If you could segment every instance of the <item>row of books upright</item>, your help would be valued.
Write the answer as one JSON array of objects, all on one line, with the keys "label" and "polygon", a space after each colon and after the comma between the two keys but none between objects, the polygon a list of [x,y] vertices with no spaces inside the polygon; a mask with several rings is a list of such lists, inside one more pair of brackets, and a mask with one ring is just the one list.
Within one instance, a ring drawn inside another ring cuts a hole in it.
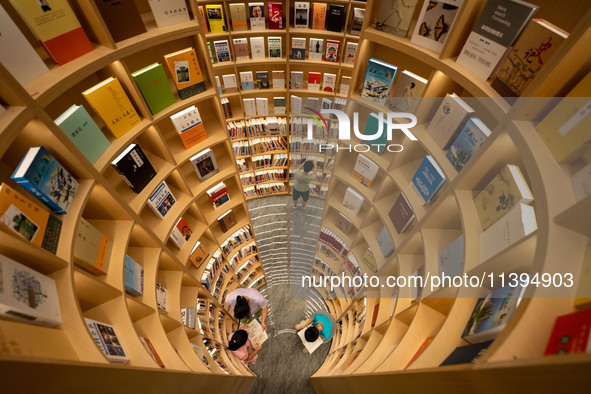
[{"label": "row of books upright", "polygon": [[231,121],[227,123],[228,130],[231,140],[256,137],[263,137],[281,135],[287,135],[288,128],[286,122],[286,118],[280,117],[269,117],[265,118],[254,118],[237,121]]}]

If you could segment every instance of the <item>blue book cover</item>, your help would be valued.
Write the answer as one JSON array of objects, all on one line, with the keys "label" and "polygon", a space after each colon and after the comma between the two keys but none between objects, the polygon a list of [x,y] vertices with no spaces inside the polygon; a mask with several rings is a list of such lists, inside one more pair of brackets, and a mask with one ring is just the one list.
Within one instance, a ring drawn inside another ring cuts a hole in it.
[{"label": "blue book cover", "polygon": [[66,214],[72,202],[78,186],[77,180],[42,146],[36,147],[30,148],[11,177],[14,180],[42,202],[54,212],[57,214]]},{"label": "blue book cover", "polygon": [[241,89],[244,90],[254,90],[254,81],[249,81],[245,82],[241,82]]},{"label": "blue book cover", "polygon": [[394,246],[391,239],[386,227],[383,227],[382,231],[380,233],[377,238],[378,245],[383,256],[386,257],[390,256],[394,251]]},{"label": "blue book cover", "polygon": [[429,203],[446,181],[446,179],[442,171],[430,155],[426,155],[412,178],[410,183],[412,188],[420,199],[422,200],[423,204]]},{"label": "blue book cover", "polygon": [[366,73],[361,92],[361,97],[366,97],[381,104],[385,104],[386,99],[389,95],[398,67],[376,59],[371,58],[368,62]]},{"label": "blue book cover", "polygon": [[484,142],[490,134],[490,130],[476,116],[469,119],[452,144],[446,155],[448,159],[457,171],[459,172]]},{"label": "blue book cover", "polygon": [[141,296],[143,294],[144,276],[144,268],[129,256],[127,254],[125,257],[124,280],[125,290],[133,295],[137,296]]},{"label": "blue book cover", "polygon": [[460,235],[459,237],[447,246],[439,253],[438,260],[438,271],[440,278],[444,275],[448,277],[460,276],[462,274],[463,260],[463,235]]}]

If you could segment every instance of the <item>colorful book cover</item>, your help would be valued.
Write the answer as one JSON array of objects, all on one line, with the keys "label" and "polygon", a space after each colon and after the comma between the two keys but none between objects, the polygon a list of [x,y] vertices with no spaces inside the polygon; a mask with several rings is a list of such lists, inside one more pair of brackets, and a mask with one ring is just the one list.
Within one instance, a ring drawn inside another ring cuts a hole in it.
[{"label": "colorful book cover", "polygon": [[327,13],[326,18],[326,31],[341,32],[343,28],[345,15],[345,6],[336,4],[329,4]]},{"label": "colorful book cover", "polygon": [[307,29],[309,25],[309,12],[310,2],[294,2],[294,9],[295,13],[294,18],[294,28],[298,29],[299,28]]},{"label": "colorful book cover", "polygon": [[104,121],[109,130],[115,138],[119,138],[141,122],[140,118],[117,78],[111,77],[98,84],[82,93],[94,110]]},{"label": "colorful book cover", "polygon": [[320,30],[324,30],[325,28],[327,5],[326,3],[319,3],[315,2],[312,3],[311,20],[311,29]]},{"label": "colorful book cover", "polygon": [[171,25],[190,21],[190,16],[186,4],[184,0],[169,0],[165,2],[158,0],[148,0],[148,3],[151,9],[158,27],[163,27]]},{"label": "colorful book cover", "polygon": [[178,92],[180,99],[186,99],[199,93],[204,92],[206,88],[204,80],[197,58],[194,48],[190,47],[164,56]]},{"label": "colorful book cover", "polygon": [[221,4],[206,4],[205,9],[211,33],[222,33],[226,31],[226,27],[224,19],[223,8]]},{"label": "colorful book cover", "polygon": [[330,62],[337,62],[339,61],[339,57],[340,41],[327,39],[326,42],[326,47],[324,60]]},{"label": "colorful book cover", "polygon": [[591,309],[587,309],[580,311],[560,316],[556,320],[545,351],[544,355],[591,353],[591,342],[590,338],[591,328]]},{"label": "colorful book cover", "polygon": [[140,296],[143,294],[144,284],[144,268],[129,256],[125,254],[124,273],[124,286],[126,291],[135,296]]},{"label": "colorful book cover", "polygon": [[292,38],[292,59],[295,60],[305,60],[305,56],[306,40],[305,38],[294,38],[296,37]]},{"label": "colorful book cover", "polygon": [[252,71],[243,71],[245,72],[240,72],[241,88],[241,90],[245,91],[248,90],[254,90],[255,86],[254,85],[254,80]]},{"label": "colorful book cover", "polygon": [[210,60],[212,64],[216,64],[216,62],[217,56],[215,56],[213,51],[211,42],[207,42],[207,46],[208,52],[210,59]]},{"label": "colorful book cover", "polygon": [[412,189],[417,195],[422,203],[426,204],[430,203],[433,198],[446,181],[445,175],[435,161],[430,155],[426,155],[413,176],[410,184]]},{"label": "colorful book cover", "polygon": [[419,1],[417,0],[382,0],[380,4],[379,12],[377,14],[376,29],[401,37],[407,37],[408,32],[414,11]]},{"label": "colorful book cover", "polygon": [[371,58],[368,62],[364,81],[362,86],[361,97],[366,97],[373,101],[384,104],[390,92],[398,67],[392,65],[377,59]]},{"label": "colorful book cover", "polygon": [[280,37],[268,37],[268,57],[271,58],[282,58],[282,38]]},{"label": "colorful book cover", "polygon": [[110,362],[122,364],[127,363],[129,359],[119,339],[113,326],[87,318],[84,318],[87,326],[95,342],[99,348],[104,354]]},{"label": "colorful book cover", "polygon": [[198,109],[193,105],[169,117],[170,118],[180,138],[185,149],[187,149],[207,139],[207,137],[203,123]]},{"label": "colorful book cover", "polygon": [[231,20],[232,28],[233,31],[244,31],[248,30],[245,5],[242,3],[233,3],[229,4]]},{"label": "colorful book cover", "polygon": [[276,29],[280,30],[283,29],[283,3],[277,2],[267,2],[268,10],[268,14],[269,18],[268,23],[268,29]]},{"label": "colorful book cover", "polygon": [[108,30],[114,41],[118,42],[141,34],[147,31],[134,1],[93,0],[97,7]]},{"label": "colorful book cover", "polygon": [[79,183],[43,146],[31,148],[23,158],[11,177],[14,180],[42,202],[56,214],[66,214],[74,198]]},{"label": "colorful book cover", "polygon": [[264,3],[248,3],[249,8],[250,26],[251,30],[266,30],[265,19],[265,7]]},{"label": "colorful book cover", "polygon": [[352,177],[363,185],[369,187],[370,187],[379,169],[378,165],[373,162],[366,156],[360,153],[358,156],[353,170]]},{"label": "colorful book cover", "polygon": [[207,191],[210,201],[213,204],[214,208],[218,208],[225,203],[230,200],[229,194],[226,186],[224,182],[221,182],[216,185]]},{"label": "colorful book cover", "polygon": [[[336,74],[328,73],[324,73],[323,76],[322,91],[329,92],[333,92],[335,91],[336,79]],[[325,102],[326,103],[325,99],[323,99],[323,106]],[[328,107],[329,108],[333,107],[332,106],[332,105]]]},{"label": "colorful book cover", "polygon": [[152,114],[156,114],[176,102],[175,98],[162,65],[158,63],[154,63],[131,74],[138,86]]},{"label": "colorful book cover", "polygon": [[433,1],[425,1],[417,22],[415,29],[411,38],[411,42],[424,47],[438,53],[440,53],[452,27],[459,10],[462,5],[464,0],[445,0]]},{"label": "colorful book cover", "polygon": [[485,124],[478,118],[472,117],[467,122],[451,145],[446,155],[446,156],[450,162],[458,172],[460,171],[484,142],[491,132]]},{"label": "colorful book cover", "polygon": [[171,191],[164,180],[156,189],[148,199],[148,204],[153,210],[159,218],[163,219],[173,206],[177,202]]},{"label": "colorful book cover", "polygon": [[258,89],[268,89],[270,88],[268,71],[255,71],[256,80],[256,84]]},{"label": "colorful book cover", "polygon": [[84,218],[81,218],[78,224],[74,245],[73,262],[88,271],[96,275],[103,275],[107,273],[109,267],[113,244],[111,240]]},{"label": "colorful book cover", "polygon": [[408,227],[415,220],[415,215],[411,207],[404,194],[400,193],[393,206],[389,213],[389,217],[398,233],[404,233]]},{"label": "colorful book cover", "polygon": [[308,90],[315,91],[319,91],[321,86],[321,80],[322,74],[323,73],[310,71],[309,73],[308,71]]},{"label": "colorful book cover", "polygon": [[213,42],[215,50],[216,56],[217,61],[220,63],[226,62],[230,62],[231,60],[229,45],[228,41],[226,40],[218,40],[220,41],[215,41]]},{"label": "colorful book cover", "polygon": [[140,193],[145,187],[152,180],[157,173],[149,161],[147,157],[139,145],[134,144],[130,144],[120,155],[111,162],[116,171],[121,175],[123,179],[135,193]]},{"label": "colorful book cover", "polygon": [[171,233],[170,238],[173,243],[180,249],[182,249],[190,238],[192,234],[192,230],[186,221],[181,217],[177,222]]}]

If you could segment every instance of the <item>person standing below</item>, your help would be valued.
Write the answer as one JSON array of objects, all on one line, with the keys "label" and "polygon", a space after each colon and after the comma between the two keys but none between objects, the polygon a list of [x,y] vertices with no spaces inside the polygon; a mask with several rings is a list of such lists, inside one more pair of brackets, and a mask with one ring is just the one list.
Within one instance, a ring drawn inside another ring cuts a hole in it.
[{"label": "person standing below", "polygon": [[316,161],[312,161],[308,160],[303,163],[297,168],[294,176],[295,178],[295,183],[293,193],[293,207],[297,209],[297,202],[301,196],[303,201],[302,204],[302,208],[305,209],[309,198],[310,190],[310,182],[314,179],[314,175],[316,168]]},{"label": "person standing below", "polygon": [[266,300],[262,294],[258,290],[251,288],[239,288],[227,294],[225,302],[228,305],[234,310],[234,315],[236,319],[246,322],[251,315],[261,318],[261,326],[264,331],[267,331],[266,321],[268,310],[268,305]]}]

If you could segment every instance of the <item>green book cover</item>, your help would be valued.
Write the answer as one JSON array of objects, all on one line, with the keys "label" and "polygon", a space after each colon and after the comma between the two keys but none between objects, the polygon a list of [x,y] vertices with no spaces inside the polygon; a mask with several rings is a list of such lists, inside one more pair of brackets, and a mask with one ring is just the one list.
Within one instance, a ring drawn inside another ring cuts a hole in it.
[{"label": "green book cover", "polygon": [[135,80],[152,114],[156,114],[165,108],[175,103],[176,101],[165,73],[162,65],[158,63],[154,63],[131,74]]},{"label": "green book cover", "polygon": [[83,106],[72,105],[69,109],[57,118],[55,122],[87,159],[93,164],[97,161],[110,145],[109,141],[96,124]]},{"label": "green book cover", "polygon": [[[387,134],[387,127],[383,119],[382,122],[382,127],[380,136],[374,140],[370,140],[370,143],[374,149],[373,149],[376,153],[381,154],[385,150],[388,143]],[[363,132],[364,135],[374,135],[378,134],[380,126],[379,116],[375,113],[371,113],[367,121],[365,128]]]}]

